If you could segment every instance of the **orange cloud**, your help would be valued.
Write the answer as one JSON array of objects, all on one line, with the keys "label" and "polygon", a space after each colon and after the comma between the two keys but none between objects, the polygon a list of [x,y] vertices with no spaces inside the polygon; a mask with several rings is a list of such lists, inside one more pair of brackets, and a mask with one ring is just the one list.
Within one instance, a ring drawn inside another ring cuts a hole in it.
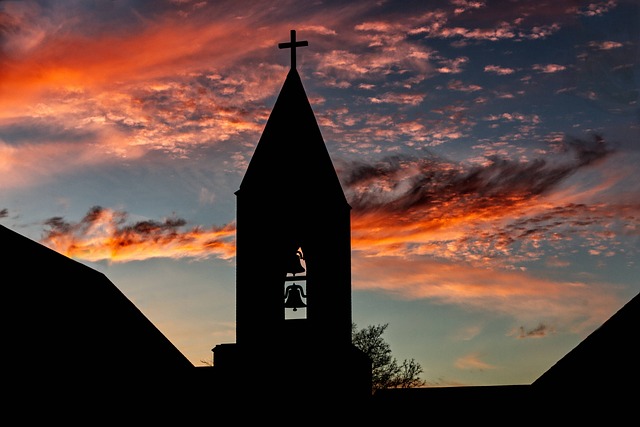
[{"label": "orange cloud", "polygon": [[[347,196],[352,207],[352,248],[368,256],[428,256],[442,261],[457,260],[475,266],[508,269],[526,268],[527,263],[545,258],[545,245],[557,256],[563,256],[562,247],[564,241],[600,253],[604,243],[615,242],[619,235],[629,234],[633,221],[620,225],[611,217],[612,209],[617,209],[617,215],[633,219],[637,206],[587,205],[569,197],[580,192],[572,191],[566,199],[553,192],[563,180],[575,171],[609,155],[609,149],[601,141],[569,144],[564,148],[576,158],[550,165],[541,160],[522,163],[495,159],[488,163],[465,170],[436,159],[388,159],[375,165],[357,164],[342,164],[341,171]],[[91,213],[75,227],[58,219],[48,222],[52,229],[45,241],[70,256],[125,260],[130,258],[139,259],[145,255],[135,249],[144,247],[150,256],[184,257],[202,257],[209,251],[222,257],[233,257],[233,246],[224,240],[227,226],[205,232],[199,229],[188,232],[176,229],[176,224],[154,223],[154,233],[139,233],[140,228],[122,225],[122,214],[107,215],[108,210],[100,208],[101,215]],[[599,190],[609,188],[623,176],[610,177],[610,183]],[[94,227],[98,217],[111,226]],[[150,248],[155,244],[159,245],[157,251]],[[101,238],[105,243],[94,243]]]},{"label": "orange cloud", "polygon": [[562,71],[563,71],[567,68],[565,66],[558,64],[535,64],[531,67],[535,70],[542,73],[554,73]]},{"label": "orange cloud", "polygon": [[[185,25],[170,21],[153,23],[136,33],[124,32],[99,38],[87,38],[77,34],[53,35],[11,57],[2,58],[0,70],[0,124],[21,130],[17,142],[0,140],[0,169],[5,177],[0,187],[7,188],[23,187],[89,166],[125,158],[131,162],[153,148],[182,155],[188,146],[226,140],[244,133],[259,134],[269,111],[259,102],[277,92],[284,66],[263,64],[257,66],[235,65],[254,45],[246,47],[234,38],[229,24]],[[202,68],[203,57],[212,59]],[[217,74],[211,70],[220,67]]]},{"label": "orange cloud", "polygon": [[[521,163],[500,159],[467,169],[435,159],[388,159],[377,164],[341,164],[341,174],[352,208],[352,272],[354,290],[383,292],[404,299],[426,299],[476,310],[490,310],[517,318],[523,330],[540,335],[539,325],[567,324],[579,332],[601,323],[615,310],[618,302],[611,292],[603,292],[595,285],[577,281],[557,281],[536,277],[516,267],[545,257],[543,244],[554,245],[553,257],[561,256],[562,241],[581,238],[585,247],[598,251],[604,242],[630,232],[629,224],[637,223],[639,206],[620,206],[614,213],[612,204],[588,205],[555,199],[557,186],[572,173],[608,157],[611,151],[605,142],[597,138],[593,141],[568,141],[562,146],[568,155],[564,160],[549,164],[541,160]],[[234,226],[185,229],[186,221],[178,218],[129,222],[126,213],[95,207],[78,223],[65,222],[60,218],[50,218],[43,243],[69,256],[90,261],[124,262],[159,257],[184,258],[205,258],[214,256],[229,260],[235,255]],[[615,223],[617,217],[629,219],[624,225]],[[609,186],[622,176],[611,176]]]},{"label": "orange cloud", "polygon": [[496,369],[496,367],[482,361],[479,354],[474,353],[461,357],[456,360],[454,364],[456,368],[463,370],[482,371],[492,369]]},{"label": "orange cloud", "polygon": [[202,66],[203,59],[211,58],[210,67],[236,61],[251,49],[235,36],[239,30],[239,23],[215,22],[208,25],[199,25],[189,22],[162,21],[154,23],[134,34],[125,31],[122,35],[104,35],[99,38],[88,38],[78,34],[54,35],[44,40],[37,46],[7,61],[0,72],[0,113],[7,114],[11,111],[22,110],[41,97],[54,92],[64,93],[77,91],[90,92],[116,87],[125,83],[142,82],[168,75],[187,73]]},{"label": "orange cloud", "polygon": [[600,50],[608,50],[615,49],[623,47],[623,44],[619,42],[611,41],[603,41],[599,42],[592,42],[588,43],[589,47],[591,47]]},{"label": "orange cloud", "polygon": [[[0,188],[18,188],[32,185],[39,182],[45,181],[52,176],[64,174],[70,171],[88,170],[98,164],[108,163],[118,158],[125,157],[131,160],[140,157],[143,153],[142,147],[131,143],[130,137],[111,126],[103,126],[99,124],[87,123],[81,133],[69,133],[69,142],[56,140],[56,135],[44,135],[39,141],[29,142],[18,145],[7,144],[0,138],[0,172],[4,177],[0,184]],[[78,139],[82,139],[84,143],[78,143]],[[45,128],[45,132],[51,129]]]},{"label": "orange cloud", "polygon": [[357,252],[352,256],[353,284],[354,290],[380,292],[399,299],[427,299],[442,304],[458,306],[480,311],[490,310],[495,313],[510,316],[523,323],[527,329],[534,329],[542,322],[548,325],[563,324],[573,332],[582,333],[600,324],[619,308],[620,302],[610,289],[578,282],[556,281],[536,277],[525,272],[511,271],[471,266],[465,263],[452,263],[445,261],[436,261],[429,257],[407,256],[368,256],[364,253]]},{"label": "orange cloud", "polygon": [[223,259],[229,259],[235,256],[235,227],[231,224],[221,227],[206,229],[196,227],[189,230],[181,230],[187,221],[177,218],[169,218],[162,221],[139,221],[133,224],[127,224],[127,214],[97,207],[93,207],[78,224],[65,222],[60,218],[52,218],[46,222],[50,228],[42,240],[43,244],[67,256],[93,262],[106,260],[110,262],[126,262],[157,258],[207,258],[213,256]]}]

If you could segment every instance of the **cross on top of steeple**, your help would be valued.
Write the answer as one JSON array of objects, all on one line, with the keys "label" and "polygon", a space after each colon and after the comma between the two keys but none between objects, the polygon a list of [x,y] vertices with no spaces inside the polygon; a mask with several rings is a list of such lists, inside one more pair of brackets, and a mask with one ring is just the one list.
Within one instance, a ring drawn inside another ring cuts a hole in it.
[{"label": "cross on top of steeple", "polygon": [[296,47],[308,46],[308,41],[296,41],[296,30],[291,30],[290,32],[291,42],[279,43],[278,46],[280,49],[289,48],[291,49],[291,69],[296,69]]}]

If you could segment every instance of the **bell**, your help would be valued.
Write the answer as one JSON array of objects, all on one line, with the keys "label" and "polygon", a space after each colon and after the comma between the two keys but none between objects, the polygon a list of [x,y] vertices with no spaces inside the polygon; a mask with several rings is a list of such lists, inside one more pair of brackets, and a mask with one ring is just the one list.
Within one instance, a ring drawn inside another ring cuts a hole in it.
[{"label": "bell", "polygon": [[306,304],[302,301],[302,297],[306,298],[306,294],[301,286],[294,283],[286,287],[285,294],[285,302],[284,304],[285,308],[293,308],[293,311],[297,311],[297,307],[298,308],[306,307]]},{"label": "bell", "polygon": [[286,260],[285,273],[292,273],[293,275],[304,272],[305,270],[301,263],[301,259],[304,259],[301,251],[299,250],[294,254],[293,254]]}]

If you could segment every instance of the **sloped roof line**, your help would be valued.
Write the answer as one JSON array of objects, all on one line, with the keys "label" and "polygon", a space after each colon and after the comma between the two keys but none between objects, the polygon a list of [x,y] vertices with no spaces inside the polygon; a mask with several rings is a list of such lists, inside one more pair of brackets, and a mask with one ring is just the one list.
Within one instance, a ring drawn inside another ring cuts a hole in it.
[{"label": "sloped roof line", "polygon": [[598,387],[604,387],[617,386],[622,381],[636,384],[639,380],[637,365],[639,354],[637,343],[634,338],[637,334],[637,327],[640,323],[640,292],[615,313],[606,321],[532,383],[535,387],[552,387],[585,388],[591,390]]},{"label": "sloped roof line", "polygon": [[[0,251],[7,276],[12,277],[13,283],[6,285],[5,298],[17,305],[22,316],[31,319],[29,323],[16,323],[6,330],[4,342],[7,346],[18,349],[24,354],[35,354],[43,348],[48,349],[47,363],[40,367],[46,371],[50,368],[62,371],[72,369],[77,372],[87,369],[111,372],[115,369],[137,369],[141,371],[159,369],[180,369],[194,366],[178,349],[105,274],[55,251],[4,226],[0,226],[0,236],[5,248]],[[33,263],[36,268],[24,268],[24,263]],[[37,334],[33,330],[32,325],[38,325]]]}]

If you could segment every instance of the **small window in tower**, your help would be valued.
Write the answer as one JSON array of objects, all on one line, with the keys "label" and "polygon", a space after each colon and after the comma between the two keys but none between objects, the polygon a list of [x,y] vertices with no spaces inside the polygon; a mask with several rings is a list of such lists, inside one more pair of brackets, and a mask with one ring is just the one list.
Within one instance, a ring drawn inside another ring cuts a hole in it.
[{"label": "small window in tower", "polygon": [[292,255],[288,263],[284,286],[284,315],[286,320],[291,319],[306,319],[307,315],[307,306],[306,301],[307,297],[306,288],[306,264],[302,250],[299,247],[295,254]]},{"label": "small window in tower", "polygon": [[301,280],[303,281],[289,282],[285,283],[285,292],[284,296],[285,300],[284,304],[285,310],[285,319],[306,319],[307,314],[306,295],[306,280]]}]

